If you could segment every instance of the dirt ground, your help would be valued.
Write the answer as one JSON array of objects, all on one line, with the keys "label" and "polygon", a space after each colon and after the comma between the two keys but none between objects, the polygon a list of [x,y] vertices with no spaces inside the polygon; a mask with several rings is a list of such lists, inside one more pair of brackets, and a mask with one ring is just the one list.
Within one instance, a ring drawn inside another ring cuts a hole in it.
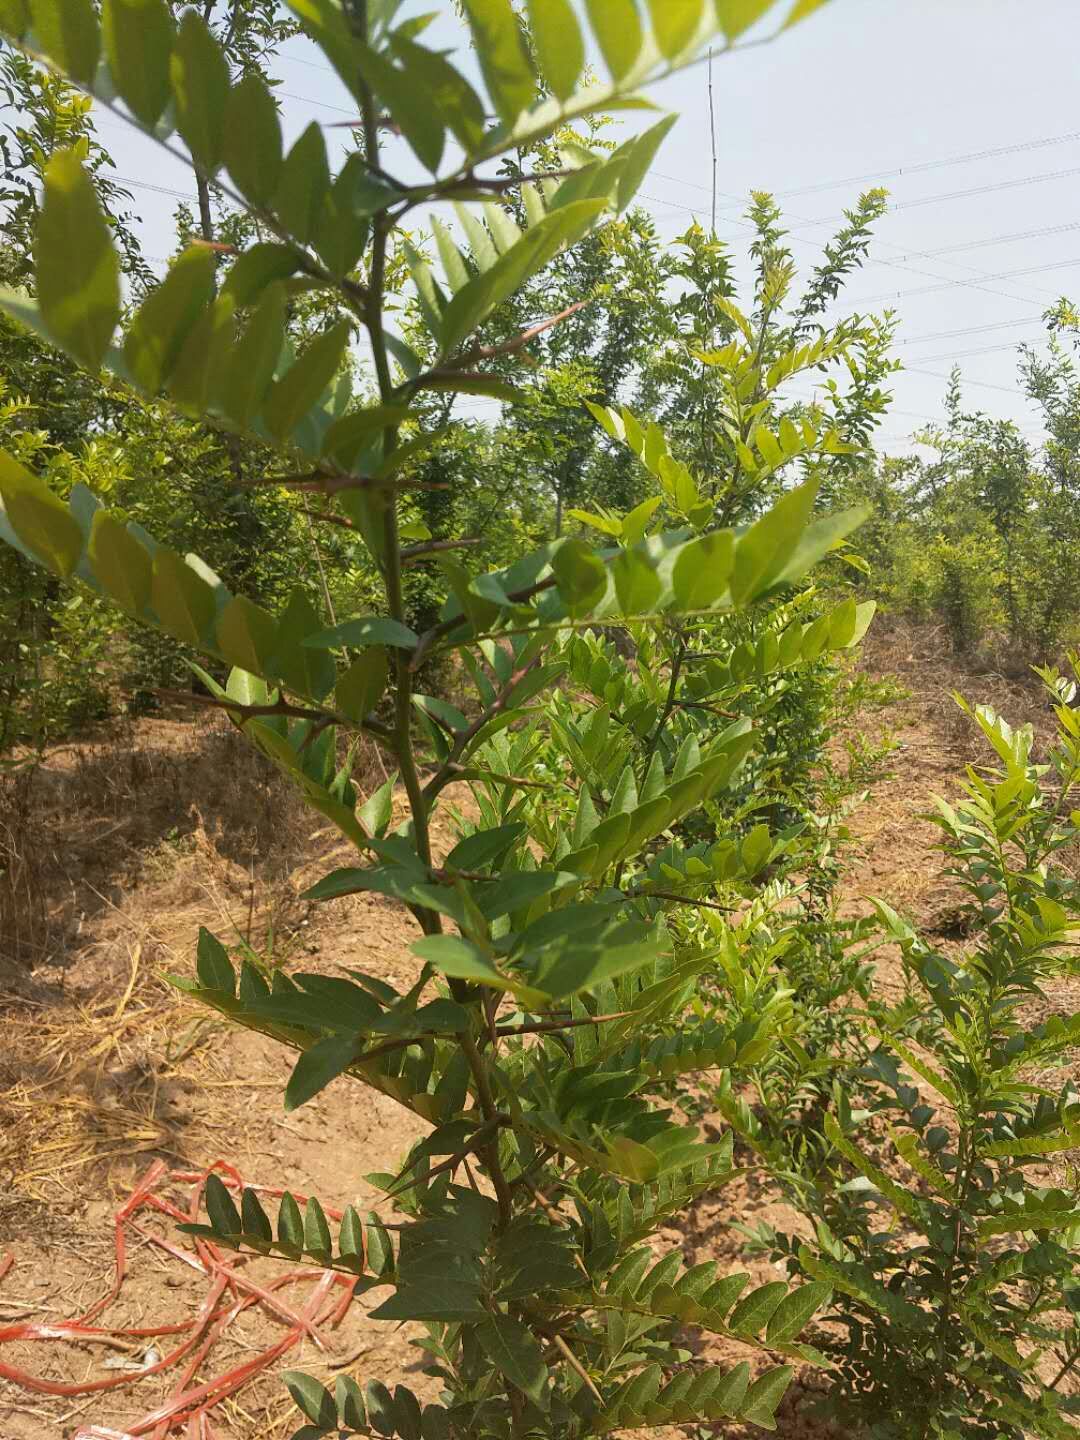
[{"label": "dirt ground", "polygon": [[[114,1260],[113,1214],[156,1160],[170,1172],[196,1171],[222,1158],[249,1182],[315,1193],[328,1205],[370,1205],[375,1192],[364,1175],[390,1168],[422,1127],[391,1101],[341,1080],[296,1114],[286,1117],[279,1101],[292,1058],[263,1037],[224,1028],[178,997],[161,978],[169,970],[189,973],[199,925],[273,953],[291,967],[334,971],[353,964],[396,981],[411,972],[411,921],[381,896],[359,896],[314,910],[297,896],[334,862],[335,836],[290,800],[237,738],[207,721],[148,718],[115,735],[58,748],[31,779],[16,778],[0,812],[0,845],[7,847],[7,893],[0,908],[0,1327],[73,1318],[111,1288]],[[1036,688],[1021,680],[964,671],[933,632],[881,627],[861,661],[868,673],[895,676],[911,695],[863,722],[873,736],[887,726],[899,744],[890,761],[894,773],[849,820],[857,843],[844,888],[846,907],[860,909],[877,893],[925,927],[946,935],[955,898],[937,875],[933,827],[919,817],[934,792],[947,793],[979,745],[949,692],[991,702],[1014,722],[1049,718]],[[0,1378],[0,1440],[59,1440],[96,1424],[102,1437],[122,1432],[175,1393],[178,1371],[137,1375],[164,1340],[70,1340],[0,1342],[0,1363],[58,1385],[125,1379],[122,1387],[79,1396],[41,1394]],[[434,1395],[439,1383],[423,1373],[410,1331],[368,1321],[364,1299],[352,1303],[341,1326],[300,1342],[213,1412],[218,1440],[286,1437],[298,1420],[277,1375],[296,1366],[330,1379],[341,1368]],[[104,1322],[118,1328],[186,1322],[206,1299],[208,1279],[148,1237],[171,1234],[165,1219],[139,1211],[128,1234],[127,1277]],[[744,1181],[705,1197],[664,1238],[682,1245],[688,1264],[708,1259],[774,1279],[767,1264],[743,1262],[735,1221],[793,1221],[775,1197]],[[288,1334],[289,1323],[252,1308],[228,1327],[199,1372],[204,1379],[242,1365]],[[783,1440],[829,1433],[805,1414],[809,1378],[795,1383],[781,1411]],[[157,1194],[185,1206],[191,1185],[164,1175]],[[244,1273],[265,1286],[288,1267],[261,1260]],[[886,959],[881,983],[896,983]],[[382,779],[371,756],[370,784]]]}]

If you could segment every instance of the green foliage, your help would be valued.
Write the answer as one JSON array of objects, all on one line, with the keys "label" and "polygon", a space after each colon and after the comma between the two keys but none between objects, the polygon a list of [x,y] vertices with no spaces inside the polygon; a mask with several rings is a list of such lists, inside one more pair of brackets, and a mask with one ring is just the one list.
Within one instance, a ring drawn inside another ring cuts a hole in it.
[{"label": "green foliage", "polygon": [[1080,511],[1075,439],[1080,392],[1075,363],[1077,327],[1071,308],[1063,302],[1046,314],[1050,355],[1044,360],[1026,348],[1020,353],[1020,380],[1029,400],[1040,407],[1049,439],[1040,452],[1011,423],[964,411],[960,375],[954,372],[946,398],[947,425],[929,428],[920,438],[937,452],[931,460],[882,460],[875,473],[857,473],[845,488],[848,494],[868,496],[875,506],[875,520],[866,545],[881,598],[898,609],[944,620],[956,650],[972,653],[1004,636],[1025,653],[1050,658],[1076,642],[1077,557],[1080,547],[1077,517]]},{"label": "green foliage", "polygon": [[1046,765],[1033,762],[1031,729],[1015,730],[986,707],[970,711],[996,754],[992,764],[970,769],[959,801],[937,802],[947,874],[967,893],[966,942],[959,954],[939,951],[881,900],[876,905],[885,934],[899,946],[909,986],[902,1004],[872,1011],[878,1038],[857,1078],[861,1111],[845,1100],[823,1126],[829,1154],[804,1192],[818,1223],[812,1244],[761,1234],[800,1272],[834,1287],[841,1332],[824,1346],[838,1365],[835,1403],[880,1436],[976,1434],[1056,1436],[1073,1433],[1072,1404],[1058,1388],[1080,1356],[1074,1313],[1074,1245],[1078,1220],[1076,1176],[1062,1157],[1077,1143],[1075,1091],[1063,1076],[1077,1032],[1076,1016],[1053,1013],[1053,982],[1074,969],[1075,936],[1080,928],[1080,887],[1061,861],[1080,836],[1080,812],[1067,808],[1080,776],[1080,724],[1071,705],[1076,680],[1049,669],[1041,673],[1055,708],[1059,736]]},{"label": "green foliage", "polygon": [[[712,1370],[680,1344],[688,1325],[813,1365],[823,1357],[800,1338],[834,1290],[830,1278],[756,1287],[647,1245],[663,1219],[735,1174],[731,1136],[706,1141],[670,1091],[709,1067],[736,1091],[778,1045],[798,1053],[802,1020],[778,962],[794,940],[780,891],[814,850],[797,824],[775,828],[759,814],[771,797],[734,794],[763,722],[794,676],[857,644],[873,608],[808,589],[808,574],[844,545],[864,511],[815,512],[820,489],[863,441],[827,418],[781,414],[777,396],[791,375],[882,339],[853,329],[814,337],[774,323],[790,280],[763,201],[761,289],[753,320],[725,300],[728,339],[696,349],[719,399],[732,472],[721,487],[630,412],[593,404],[592,414],[653,491],[628,511],[584,516],[602,542],[567,535],[473,568],[425,543],[431,533],[413,493],[446,457],[432,396],[512,393],[504,372],[528,337],[487,345],[483,334],[551,264],[625,213],[669,122],[561,171],[489,176],[485,163],[538,150],[574,123],[635,103],[637,86],[693,58],[718,30],[729,45],[773,6],[653,6],[654,30],[630,0],[583,6],[608,78],[579,88],[587,30],[572,5],[530,5],[531,37],[507,0],[471,0],[463,7],[487,98],[411,24],[395,28],[396,6],[296,0],[290,8],[358,101],[363,145],[333,176],[323,134],[312,125],[285,156],[258,79],[233,77],[220,39],[190,14],[178,26],[159,0],[116,0],[80,23],[77,54],[46,24],[25,37],[86,83],[91,47],[105,56],[90,81],[159,142],[175,124],[203,181],[214,173],[247,215],[231,222],[237,256],[218,275],[202,255],[182,253],[163,283],[119,315],[116,256],[98,193],[73,153],[51,159],[35,241],[36,294],[7,290],[0,305],[87,366],[105,365],[135,417],[184,412],[183,436],[322,496],[380,584],[375,602],[324,616],[302,587],[268,597],[132,517],[122,500],[73,483],[59,499],[25,444],[0,464],[1,534],[18,553],[210,661],[198,674],[210,698],[353,844],[356,859],[315,883],[312,900],[371,890],[402,903],[418,926],[412,982],[401,990],[356,968],[344,976],[272,973],[203,932],[193,978],[174,982],[206,1005],[298,1052],[284,1103],[294,1109],[343,1077],[389,1096],[431,1126],[394,1173],[372,1178],[407,1218],[398,1230],[348,1210],[334,1233],[318,1200],[283,1196],[275,1229],[256,1195],[207,1181],[205,1234],[229,1245],[345,1270],[379,1295],[375,1319],[421,1322],[445,1391],[425,1410],[407,1388],[342,1380],[333,1396],[309,1376],[286,1377],[306,1422],[299,1434],[586,1436],[622,1427],[739,1418],[770,1429],[792,1368]],[[409,803],[408,819],[392,831],[393,779],[362,805],[335,743],[339,730],[369,736],[394,765]],[[478,809],[445,859],[432,855],[430,820],[456,782],[469,783]],[[461,233],[435,227],[437,266],[400,229],[415,207],[454,200]],[[438,555],[426,621],[411,625],[402,568],[417,555]],[[380,147],[385,112],[432,180],[401,182]],[[469,683],[453,702],[417,688],[424,666],[450,656]],[[359,388],[349,348],[358,329],[369,342],[378,394]],[[387,329],[399,284],[416,292],[407,333]],[[65,263],[73,228],[85,235],[79,264]],[[559,769],[560,788],[538,780],[540,765]],[[693,831],[704,812],[715,833],[704,842]],[[870,425],[877,401],[851,402]],[[448,133],[463,153],[446,162]]]}]

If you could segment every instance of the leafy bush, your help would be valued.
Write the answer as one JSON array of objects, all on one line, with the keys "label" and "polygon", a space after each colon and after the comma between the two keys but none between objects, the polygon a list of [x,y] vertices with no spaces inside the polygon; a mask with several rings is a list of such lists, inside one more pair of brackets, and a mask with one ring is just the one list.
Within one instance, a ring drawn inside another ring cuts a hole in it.
[{"label": "leafy bush", "polygon": [[[202,932],[189,995],[298,1052],[284,1102],[295,1109],[344,1076],[388,1095],[432,1128],[378,1184],[384,1201],[331,1227],[319,1199],[284,1196],[273,1221],[255,1195],[208,1176],[199,1238],[340,1271],[380,1294],[375,1319],[417,1322],[440,1399],[424,1406],[407,1386],[286,1376],[306,1423],[298,1435],[567,1436],[735,1418],[771,1428],[793,1365],[711,1367],[683,1341],[688,1326],[801,1365],[833,1366],[834,1394],[857,1424],[882,1434],[1063,1434],[1069,1423],[1056,1389],[1080,1356],[1071,1314],[1075,1183],[1029,1184],[1027,1166],[1076,1142],[1073,1094],[1029,1081],[1027,1067],[1057,1064],[1076,1030],[1072,1017],[1035,1020],[1022,1010],[1065,965],[1078,907],[1076,881],[1053,867],[1080,825],[1061,813],[1080,774],[1080,733],[1068,681],[1047,670],[1061,728],[1053,793],[1024,733],[979,714],[1001,764],[942,815],[949,866],[972,894],[970,955],[937,953],[881,903],[880,922],[902,948],[911,994],[889,1009],[871,991],[869,924],[838,921],[832,896],[845,807],[885,754],[856,744],[848,770],[821,768],[820,746],[843,710],[831,657],[856,645],[872,615],[835,576],[819,589],[807,577],[843,547],[865,511],[814,512],[820,490],[841,491],[884,403],[888,325],[820,326],[820,314],[862,252],[875,203],[853,215],[842,253],[817,275],[788,325],[775,320],[794,280],[772,205],[760,197],[759,285],[747,316],[691,244],[723,324],[686,342],[723,433],[715,446],[676,414],[677,440],[613,404],[589,407],[645,498],[575,518],[603,537],[564,536],[492,567],[465,564],[424,479],[471,463],[432,420],[431,397],[473,393],[518,402],[511,364],[529,338],[515,329],[491,344],[482,328],[552,262],[626,210],[670,122],[560,169],[488,174],[692,59],[720,30],[728,46],[771,7],[760,0],[653,0],[648,34],[631,0],[586,7],[608,80],[583,87],[586,36],[570,3],[529,3],[526,34],[508,0],[464,4],[486,98],[386,0],[296,0],[291,7],[356,100],[363,141],[332,177],[323,134],[312,125],[285,155],[270,92],[254,70],[235,79],[205,21],[144,0],[137,30],[120,6],[37,0],[2,10],[13,38],[103,94],[164,145],[173,122],[192,159],[261,230],[235,225],[236,256],[190,246],[123,325],[117,252],[91,180],[70,150],[50,160],[34,246],[36,294],[4,291],[0,306],[93,371],[103,363],[165,414],[166,399],[194,422],[194,444],[245,444],[277,505],[283,489],[318,494],[333,524],[366,548],[380,601],[327,626],[305,588],[248,594],[252,575],[181,552],[183,523],[160,539],[74,477],[65,504],[18,454],[0,453],[0,535],[24,557],[204,657],[206,694],[356,848],[356,859],[311,887],[314,901],[373,891],[400,902],[418,925],[413,983],[403,991],[368,973],[289,975]],[[758,1233],[796,1284],[690,1267],[657,1236],[663,1221],[736,1174],[735,1133],[816,1223],[812,1243]],[[834,362],[856,367],[854,390],[804,414],[783,407],[786,380]],[[377,741],[397,773],[361,805],[337,733]],[[432,226],[438,265],[400,233],[419,204],[456,201],[460,231]],[[475,803],[448,855],[433,854],[430,821],[466,783]],[[732,1131],[710,1144],[688,1120],[707,1070]],[[400,180],[380,144],[387,117],[432,180]],[[417,688],[436,660],[457,666],[457,703]],[[326,296],[326,320],[293,345],[292,306]],[[417,295],[406,334],[387,328],[400,271]],[[354,394],[356,333],[370,349],[378,396]],[[903,1187],[872,1151],[884,1134],[917,1181]],[[390,830],[398,779],[409,817]],[[1047,1347],[1061,1347],[1056,1375],[1039,1370]],[[406,1219],[392,1229],[378,1211],[393,1200]],[[816,1315],[838,1327],[803,1338]],[[895,1212],[883,1228],[867,1205]]]},{"label": "leafy bush", "polygon": [[[372,888],[402,901],[420,927],[416,982],[405,994],[372,977],[268,976],[203,933],[192,995],[301,1052],[285,1095],[293,1108],[345,1073],[394,1097],[433,1126],[384,1186],[411,1218],[393,1237],[378,1216],[348,1212],[333,1236],[318,1201],[283,1200],[275,1231],[252,1191],[235,1200],[214,1176],[207,1181],[208,1233],[222,1243],[310,1258],[390,1291],[374,1315],[425,1322],[444,1397],[423,1411],[409,1390],[342,1380],[334,1397],[304,1375],[290,1377],[310,1435],[344,1429],[410,1435],[599,1433],[627,1424],[736,1415],[768,1425],[791,1371],[697,1366],[676,1338],[686,1322],[813,1362],[797,1338],[830,1287],[747,1286],[644,1244],[663,1218],[732,1172],[730,1143],[706,1144],[651,1094],[653,1078],[755,1055],[784,1018],[783,997],[733,1025],[705,1010],[691,1031],[681,1017],[717,950],[734,976],[739,952],[722,935],[677,937],[649,868],[651,850],[732,777],[755,742],[749,716],[669,736],[662,647],[652,661],[656,738],[647,742],[648,711],[604,755],[610,798],[579,793],[575,815],[553,819],[551,844],[532,846],[522,765],[544,714],[534,703],[570,665],[552,638],[602,624],[678,634],[681,616],[734,613],[794,586],[858,522],[858,513],[813,520],[816,464],[843,444],[831,429],[771,430],[748,410],[739,435],[752,464],[770,475],[797,456],[812,476],[743,532],[713,528],[713,506],[699,499],[682,528],[646,536],[644,527],[599,550],[570,538],[485,576],[438,552],[450,594],[423,635],[406,626],[400,498],[439,434],[416,427],[417,395],[446,389],[514,397],[469,340],[487,314],[558,253],[628,204],[668,122],[563,175],[522,179],[524,230],[497,201],[506,184],[477,172],[690,58],[716,26],[701,4],[652,6],[655,29],[646,46],[633,4],[589,8],[611,84],[579,91],[583,40],[570,7],[530,6],[546,100],[508,2],[465,6],[496,127],[469,82],[409,26],[393,29],[394,5],[296,4],[295,11],[358,101],[365,144],[331,181],[321,132],[312,126],[284,156],[270,94],[253,73],[233,84],[214,38],[193,11],[175,29],[165,6],[150,3],[136,32],[111,0],[77,29],[56,24],[53,2],[41,0],[30,39],[81,83],[109,86],[141,127],[161,140],[166,103],[196,164],[219,180],[274,238],[248,245],[219,280],[214,252],[191,248],[131,316],[121,348],[111,345],[121,311],[117,260],[92,185],[70,152],[51,159],[35,244],[36,300],[8,292],[3,306],[92,369],[103,361],[129,382],[227,430],[276,446],[305,485],[321,489],[367,546],[385,587],[385,612],[354,615],[329,629],[300,593],[275,613],[237,591],[203,561],[180,555],[76,483],[66,506],[11,454],[0,458],[4,537],[27,556],[108,596],[128,613],[233,669],[225,688],[201,672],[214,699],[358,848],[358,866],[329,874],[309,892],[318,900]],[[460,214],[470,249],[441,233],[442,278],[418,254],[406,255],[434,352],[430,364],[384,326],[390,237],[421,198],[483,204]],[[389,834],[391,781],[358,810],[348,767],[336,770],[336,727],[370,734],[392,755],[410,803],[410,820]],[[761,654],[766,671],[853,641],[868,617],[848,601],[809,625],[795,617]],[[472,781],[482,814],[441,863],[431,853],[429,817],[451,782]],[[438,175],[449,130],[466,155],[431,183],[403,186],[379,158],[382,106],[425,167]],[[283,341],[289,296],[315,287],[331,294],[346,316],[295,353]],[[413,687],[425,661],[457,652],[475,687],[468,714]],[[760,824],[714,859],[732,881],[760,870],[778,844]],[[356,325],[367,331],[380,392],[375,407],[352,400],[347,356]],[[729,44],[764,7],[720,7]],[[676,890],[699,888],[698,870],[672,839]],[[810,342],[786,361],[785,374],[822,356]],[[741,382],[768,387],[745,355]],[[477,1165],[487,1191],[458,1183]]]},{"label": "leafy bush", "polygon": [[1005,637],[1025,654],[1045,659],[1076,643],[1080,492],[1075,435],[1080,406],[1080,383],[1076,374],[1077,320],[1074,308],[1062,302],[1047,313],[1049,355],[1044,359],[1025,347],[1020,357],[1020,381],[1028,400],[1040,407],[1049,439],[1041,450],[1028,442],[1014,424],[964,410],[960,374],[954,371],[946,397],[947,424],[930,427],[918,437],[937,453],[930,459],[882,460],[855,470],[841,490],[848,498],[871,498],[876,512],[864,543],[871,558],[876,592],[887,603],[922,618],[940,618],[947,625],[955,650],[971,652]]},{"label": "leafy bush", "polygon": [[960,800],[936,805],[946,872],[967,893],[966,939],[960,954],[938,950],[881,900],[876,905],[886,935],[899,945],[907,984],[905,1000],[891,1009],[875,1002],[866,1012],[876,1037],[850,1087],[823,1124],[826,1149],[804,1173],[799,1198],[816,1220],[816,1238],[808,1243],[759,1231],[759,1242],[796,1272],[833,1286],[837,1296],[829,1313],[841,1328],[824,1346],[837,1364],[833,1412],[879,1436],[1073,1434],[1067,1417],[1077,1406],[1058,1389],[1080,1358],[1074,1250],[1080,1215],[1076,1175],[1067,1158],[1080,1141],[1076,1092],[1064,1075],[1076,1042],[1077,1016],[1053,1013],[1053,981],[1075,970],[1075,935],[1080,929],[1080,883],[1063,861],[1080,840],[1080,812],[1066,807],[1080,777],[1080,721],[1072,704],[1076,681],[1049,670],[1041,672],[1055,706],[1059,737],[1046,765],[1033,762],[1031,727],[1015,731],[985,706],[971,712],[996,755],[995,764],[970,769]]}]

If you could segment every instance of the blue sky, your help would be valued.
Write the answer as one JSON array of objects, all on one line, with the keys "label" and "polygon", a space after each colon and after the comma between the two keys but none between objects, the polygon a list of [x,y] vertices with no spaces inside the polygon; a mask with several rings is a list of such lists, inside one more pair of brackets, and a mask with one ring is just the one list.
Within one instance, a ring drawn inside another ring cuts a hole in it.
[{"label": "blue sky", "polygon": [[[717,57],[713,70],[718,148],[718,233],[740,255],[748,232],[741,217],[750,188],[772,190],[784,203],[797,262],[812,265],[844,208],[874,183],[890,189],[890,211],[879,225],[872,262],[849,285],[849,303],[869,310],[892,306],[901,318],[898,352],[908,368],[894,379],[895,409],[882,428],[886,449],[908,451],[910,432],[940,415],[946,375],[954,358],[963,368],[968,406],[1013,419],[1037,439],[1038,420],[1016,386],[1016,346],[1040,340],[1042,311],[1062,294],[1080,297],[1080,113],[1076,85],[1080,8],[1069,0],[833,0],[818,15],[773,44]],[[696,218],[707,224],[711,204],[707,68],[700,65],[652,90],[652,99],[681,116],[643,187],[641,198],[665,237],[674,237]],[[173,191],[192,193],[186,169],[106,115],[100,128],[123,176],[133,179],[147,252],[164,257],[172,247]],[[294,135],[313,119],[330,123],[352,113],[346,94],[312,47],[298,40],[278,60],[286,130]],[[430,32],[450,46],[459,36],[449,19]]]}]

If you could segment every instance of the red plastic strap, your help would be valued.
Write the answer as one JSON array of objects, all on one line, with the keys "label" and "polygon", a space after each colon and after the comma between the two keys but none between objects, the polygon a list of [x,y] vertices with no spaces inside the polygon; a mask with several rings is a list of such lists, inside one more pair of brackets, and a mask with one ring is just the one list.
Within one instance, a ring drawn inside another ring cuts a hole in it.
[{"label": "red plastic strap", "polygon": [[[229,1163],[220,1159],[202,1171],[169,1171],[163,1161],[154,1161],[114,1216],[114,1273],[112,1286],[77,1319],[53,1323],[23,1322],[0,1327],[0,1344],[119,1336],[130,1339],[149,1339],[168,1335],[183,1337],[174,1349],[146,1369],[95,1380],[66,1383],[45,1379],[0,1361],[0,1376],[29,1391],[68,1399],[118,1389],[185,1363],[169,1399],[122,1432],[92,1423],[79,1428],[72,1440],[161,1440],[182,1429],[185,1440],[218,1440],[210,1418],[211,1410],[307,1337],[326,1349],[319,1327],[340,1325],[354,1297],[356,1278],[327,1270],[292,1269],[261,1285],[246,1275],[241,1268],[246,1258],[223,1252],[200,1237],[194,1240],[194,1253],[142,1227],[133,1219],[143,1208],[182,1223],[196,1220],[207,1174],[219,1170],[229,1188],[244,1189],[242,1175]],[[211,1284],[197,1312],[186,1321],[153,1326],[117,1327],[92,1323],[118,1298],[128,1271],[128,1226],[137,1237],[204,1276]],[[288,1328],[276,1342],[250,1360],[208,1380],[195,1384],[197,1373],[228,1326],[242,1311],[256,1306]],[[294,1283],[316,1282],[306,1304],[296,1309],[274,1293]],[[155,1192],[164,1184],[191,1186],[186,1210]],[[0,1280],[13,1268],[13,1255],[0,1259]],[[336,1286],[343,1291],[324,1311],[325,1302]],[[263,1194],[281,1196],[284,1190],[255,1186]],[[328,1208],[327,1215],[339,1220],[341,1212]]]}]

